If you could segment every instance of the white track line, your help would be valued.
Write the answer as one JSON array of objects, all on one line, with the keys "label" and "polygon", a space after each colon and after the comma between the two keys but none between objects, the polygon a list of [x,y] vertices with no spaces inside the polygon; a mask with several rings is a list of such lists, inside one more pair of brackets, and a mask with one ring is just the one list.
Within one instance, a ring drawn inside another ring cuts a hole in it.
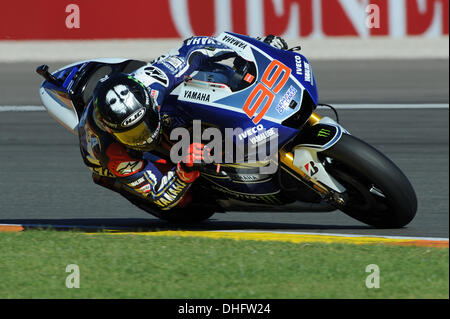
[{"label": "white track line", "polygon": [[[347,110],[356,109],[419,109],[448,109],[450,104],[440,103],[435,104],[334,104],[336,105],[331,104],[334,108],[339,109],[349,109]],[[43,106],[35,105],[0,105],[0,112],[26,112],[41,111],[45,111],[45,108]],[[319,109],[325,109],[328,107],[319,107]]]},{"label": "white track line", "polygon": [[6,105],[0,105],[0,112],[21,112],[40,111],[45,111],[45,109],[43,106],[29,105],[20,106]]},{"label": "white track line", "polygon": [[294,232],[272,231],[253,229],[255,230],[212,230],[212,232],[232,232],[245,233],[249,232],[250,233],[259,232],[279,234],[284,234],[307,235],[321,235],[325,236],[348,237],[368,237],[381,238],[394,239],[417,240],[421,240],[440,241],[449,240],[449,238],[422,237],[397,236],[382,235],[362,234],[357,234],[335,233],[331,233],[309,232]]},{"label": "white track line", "polygon": [[[384,104],[331,104],[334,108],[339,109],[449,109],[449,104],[440,103],[432,104],[391,104],[388,103]],[[319,106],[320,109],[328,107]]]}]

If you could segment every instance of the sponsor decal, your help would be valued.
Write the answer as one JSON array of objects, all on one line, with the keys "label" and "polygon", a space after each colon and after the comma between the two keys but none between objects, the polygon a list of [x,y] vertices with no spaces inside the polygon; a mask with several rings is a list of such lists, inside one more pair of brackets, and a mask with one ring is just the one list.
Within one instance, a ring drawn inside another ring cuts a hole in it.
[{"label": "sponsor decal", "polygon": [[97,165],[99,165],[100,164],[98,160],[100,152],[101,145],[100,144],[100,140],[99,138],[90,127],[87,123],[86,138],[86,150],[88,154],[87,159],[91,162]]},{"label": "sponsor decal", "polygon": [[146,193],[150,192],[151,188],[150,184],[145,184],[145,185],[139,188],[138,191],[142,193]]},{"label": "sponsor decal", "polygon": [[311,177],[316,174],[319,170],[320,169],[316,166],[314,161],[310,161],[310,162],[304,165],[304,167],[307,173],[310,174]]},{"label": "sponsor decal", "polygon": [[174,183],[172,183],[169,187],[162,195],[159,199],[155,201],[156,204],[162,207],[167,207],[169,206],[178,200],[186,188],[187,184],[182,181],[177,179]]},{"label": "sponsor decal", "polygon": [[192,38],[187,39],[185,43],[187,46],[194,45],[200,45],[213,44],[213,45],[218,43],[213,39],[209,37],[190,37]]},{"label": "sponsor decal", "polygon": [[164,190],[164,189],[172,178],[174,177],[175,173],[176,172],[170,171],[166,174],[168,175],[163,176],[161,180],[160,181],[159,188],[158,186],[157,192],[160,192]]},{"label": "sponsor decal", "polygon": [[99,175],[109,177],[117,177],[112,173],[107,169],[108,168],[99,167],[89,167],[93,172]]},{"label": "sponsor decal", "polygon": [[118,128],[119,126],[118,124],[112,123],[103,118],[102,117],[102,121],[106,124],[107,124],[108,127],[113,128]]},{"label": "sponsor decal", "polygon": [[247,46],[247,44],[239,40],[234,37],[227,35],[225,35],[221,40],[229,45],[236,47],[240,49],[245,49]]},{"label": "sponsor decal", "polygon": [[172,123],[171,119],[169,115],[165,113],[161,117],[162,122],[165,127],[170,127]]},{"label": "sponsor decal", "polygon": [[150,62],[150,64],[159,63],[163,61],[169,57],[169,55],[168,54],[164,54],[160,56]]},{"label": "sponsor decal", "polygon": [[228,174],[229,177],[235,180],[238,180],[248,182],[256,181],[261,179],[261,176],[256,174]]},{"label": "sponsor decal", "polygon": [[184,64],[184,60],[181,58],[173,56],[167,56],[167,57],[160,61],[157,61],[163,64],[166,67],[173,73],[174,73]]},{"label": "sponsor decal", "polygon": [[295,57],[296,73],[296,74],[301,75],[303,74],[302,61],[301,56],[297,55]]},{"label": "sponsor decal", "polygon": [[104,77],[99,80],[99,82],[103,82],[107,80],[109,77],[109,76],[107,73]]},{"label": "sponsor decal", "polygon": [[331,133],[331,131],[327,129],[322,129],[318,132],[317,137],[329,137]]},{"label": "sponsor decal", "polygon": [[238,136],[240,140],[242,140],[255,134],[259,132],[260,131],[264,130],[264,128],[262,124],[258,124],[258,125],[251,128],[246,129],[244,132],[239,134]]},{"label": "sponsor decal", "polygon": [[304,73],[305,81],[310,82],[312,86],[313,85],[311,75],[311,71],[309,63],[305,62],[304,63]]},{"label": "sponsor decal", "polygon": [[141,119],[144,115],[146,111],[146,109],[145,108],[141,108],[135,112],[125,119],[121,124],[122,127],[128,127],[133,125]]},{"label": "sponsor decal", "polygon": [[[445,0],[370,0],[312,1],[314,0],[264,1],[245,0],[237,1],[190,1],[186,0],[146,1],[139,1],[152,4],[151,18],[156,28],[146,27],[135,28],[135,24],[119,24],[124,15],[124,10],[112,10],[108,8],[120,8],[120,1],[85,1],[89,7],[83,9],[80,1],[66,1],[78,4],[80,11],[86,10],[82,21],[85,26],[95,25],[98,20],[98,15],[89,13],[102,12],[107,2],[108,18],[102,20],[102,28],[67,28],[67,26],[81,26],[75,15],[75,9],[68,14],[62,6],[48,6],[43,14],[34,14],[42,10],[42,1],[27,1],[27,24],[20,21],[15,14],[7,14],[23,10],[23,1],[2,1],[2,25],[0,36],[1,40],[48,39],[57,39],[66,38],[77,39],[96,38],[100,39],[117,38],[188,38],[195,34],[218,34],[224,30],[235,30],[242,34],[249,34],[253,36],[262,36],[268,33],[283,34],[288,38],[320,38],[341,36],[362,37],[367,38],[383,36],[399,37],[418,36],[436,37],[449,34],[449,1]],[[142,4],[127,7],[127,14],[136,21],[149,21],[149,10],[142,10]]]},{"label": "sponsor decal", "polygon": [[291,85],[285,94],[280,100],[277,106],[276,107],[277,112],[281,114],[288,108],[293,98],[297,92],[297,90],[292,86]]},{"label": "sponsor decal", "polygon": [[247,73],[244,78],[244,82],[245,81],[249,83],[253,83],[251,82],[253,81],[255,77],[249,73]]},{"label": "sponsor decal", "polygon": [[163,86],[167,87],[169,82],[167,75],[160,69],[154,66],[148,66],[144,68],[144,73],[148,76],[153,78],[159,82],[162,83]]},{"label": "sponsor decal", "polygon": [[144,177],[140,177],[140,178],[136,180],[133,182],[126,184],[132,187],[135,187],[145,182],[145,178]]},{"label": "sponsor decal", "polygon": [[126,162],[122,162],[117,166],[116,170],[119,174],[124,175],[129,175],[133,173],[138,172],[143,166],[143,162],[141,161],[130,161]]},{"label": "sponsor decal", "polygon": [[144,173],[144,175],[148,182],[149,181],[152,185],[156,185],[157,181],[157,180],[156,176],[151,172],[153,171],[147,170]]},{"label": "sponsor decal", "polygon": [[249,138],[249,141],[253,144],[259,143],[273,136],[276,136],[277,134],[277,133],[274,128],[269,128],[271,129],[266,130],[251,138]]},{"label": "sponsor decal", "polygon": [[181,58],[172,56],[166,59],[165,62],[169,64],[175,69],[176,69],[182,65],[183,64],[183,60]]},{"label": "sponsor decal", "polygon": [[159,94],[159,91],[152,89],[150,93],[151,97],[156,101]]},{"label": "sponsor decal", "polygon": [[206,93],[202,93],[202,92],[186,90],[184,93],[184,98],[194,100],[205,102],[209,102],[210,100],[210,94]]},{"label": "sponsor decal", "polygon": [[209,86],[215,88],[222,88],[222,89],[227,87],[227,85],[224,85],[216,83],[208,83]]}]

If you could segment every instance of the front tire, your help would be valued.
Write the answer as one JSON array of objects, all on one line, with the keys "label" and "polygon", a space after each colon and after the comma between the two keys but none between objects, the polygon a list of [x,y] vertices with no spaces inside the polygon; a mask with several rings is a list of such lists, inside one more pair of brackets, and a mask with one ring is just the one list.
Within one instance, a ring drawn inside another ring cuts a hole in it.
[{"label": "front tire", "polygon": [[342,138],[330,148],[320,153],[327,171],[331,175],[345,187],[344,204],[336,204],[336,207],[348,215],[362,222],[375,227],[392,228],[400,228],[411,222],[417,212],[417,198],[414,190],[408,179],[396,165],[383,154],[365,142],[351,135],[343,134]]}]

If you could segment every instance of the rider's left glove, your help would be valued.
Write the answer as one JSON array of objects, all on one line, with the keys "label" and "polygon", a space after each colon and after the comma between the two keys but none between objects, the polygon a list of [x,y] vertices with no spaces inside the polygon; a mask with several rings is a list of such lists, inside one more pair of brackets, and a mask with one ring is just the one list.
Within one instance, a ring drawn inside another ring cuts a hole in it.
[{"label": "rider's left glove", "polygon": [[260,40],[274,47],[279,49],[286,50],[288,49],[288,46],[286,42],[283,38],[273,35],[269,35],[265,37]]}]

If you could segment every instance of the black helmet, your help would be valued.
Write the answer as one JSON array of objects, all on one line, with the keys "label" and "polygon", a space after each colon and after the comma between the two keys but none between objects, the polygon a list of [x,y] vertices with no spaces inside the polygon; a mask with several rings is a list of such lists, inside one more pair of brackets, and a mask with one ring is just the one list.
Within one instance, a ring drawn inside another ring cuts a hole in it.
[{"label": "black helmet", "polygon": [[159,111],[145,86],[132,76],[122,73],[116,73],[100,80],[95,89],[93,95],[94,113],[93,111],[94,120],[109,132],[120,142],[130,148],[143,151],[151,151],[159,142],[161,128]]}]

